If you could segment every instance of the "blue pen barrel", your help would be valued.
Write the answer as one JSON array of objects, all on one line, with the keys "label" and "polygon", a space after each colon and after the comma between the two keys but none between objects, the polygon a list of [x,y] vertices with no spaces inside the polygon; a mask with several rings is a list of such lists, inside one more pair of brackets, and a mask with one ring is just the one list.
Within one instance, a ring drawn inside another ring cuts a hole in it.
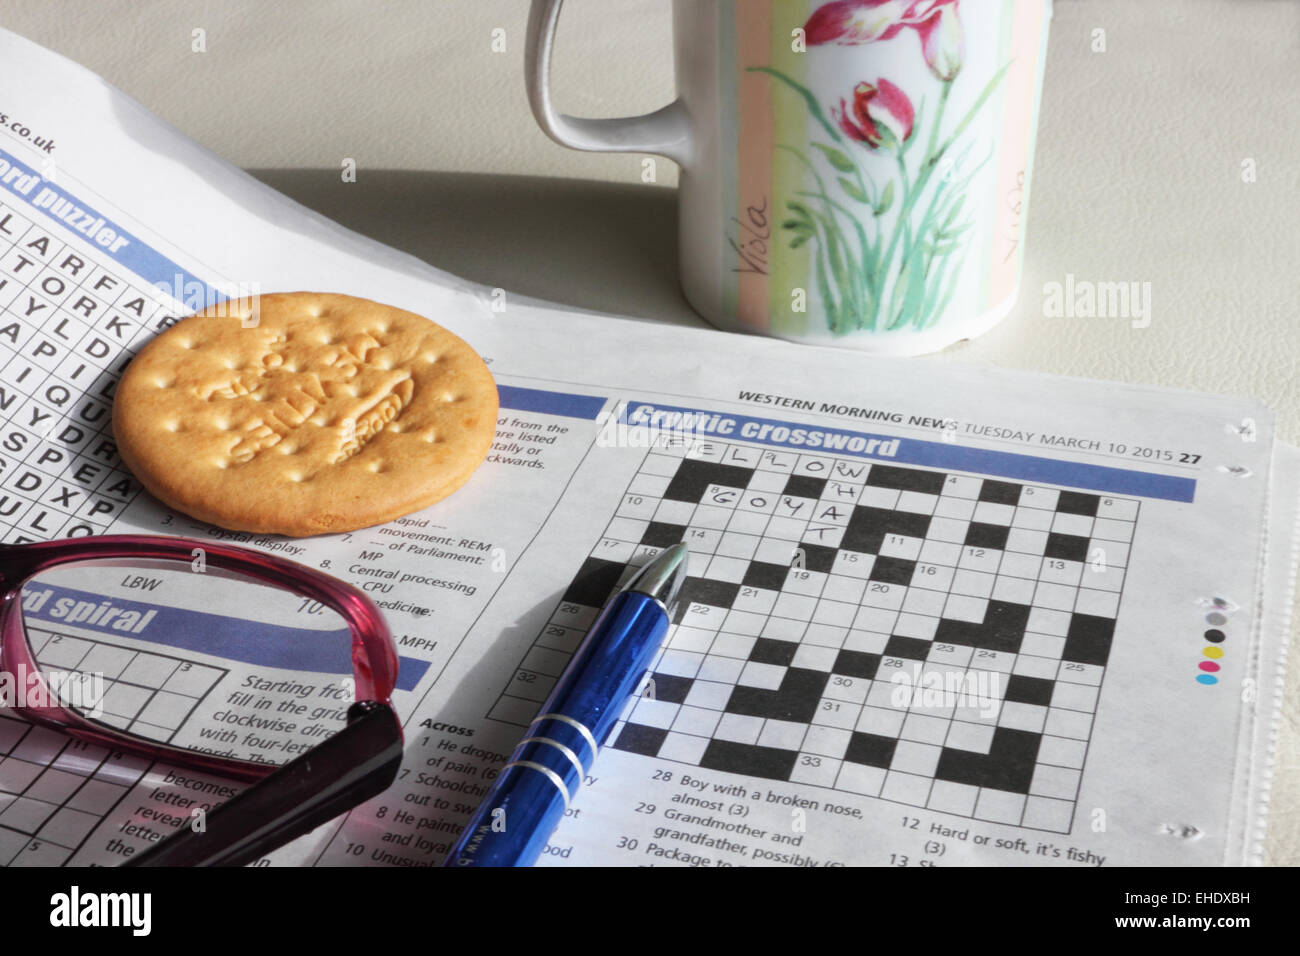
[{"label": "blue pen barrel", "polygon": [[629,696],[637,690],[670,624],[660,603],[636,591],[623,591],[610,602],[594,624],[566,670],[447,859],[445,866],[529,866],[536,862],[592,766],[598,747],[604,744]]}]

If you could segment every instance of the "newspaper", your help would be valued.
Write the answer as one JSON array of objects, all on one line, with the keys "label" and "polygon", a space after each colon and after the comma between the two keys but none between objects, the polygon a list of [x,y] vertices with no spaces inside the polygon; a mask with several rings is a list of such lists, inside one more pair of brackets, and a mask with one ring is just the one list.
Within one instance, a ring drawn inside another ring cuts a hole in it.
[{"label": "newspaper", "polygon": [[[385,610],[402,662],[395,702],[407,736],[403,768],[387,793],[266,858],[265,864],[437,866],[505,761],[612,587],[663,545],[686,540],[692,568],[669,638],[543,856],[543,865],[1033,865],[1234,864],[1259,860],[1290,610],[1299,468],[1295,451],[1275,442],[1271,412],[1250,400],[978,368],[870,359],[848,352],[573,313],[464,281],[350,232],[291,202],[182,136],[92,74],[12,34],[0,32],[0,540],[11,543],[105,533],[158,533],[244,545],[329,571],[363,589]],[[117,457],[109,423],[114,384],[140,345],[188,311],[231,297],[300,289],[354,294],[426,315],[465,338],[488,360],[502,398],[495,445],[465,488],[428,510],[351,534],[297,540],[222,530],[169,510],[142,490]],[[298,636],[340,638],[342,625],[308,604],[239,601],[215,578],[118,567],[40,578],[21,597],[41,667],[66,667],[93,645],[108,685],[76,687],[110,724],[182,746],[277,762],[302,752],[339,724],[351,690],[346,662],[288,653]],[[114,864],[147,847],[242,785],[79,742],[0,713],[0,863]]]}]

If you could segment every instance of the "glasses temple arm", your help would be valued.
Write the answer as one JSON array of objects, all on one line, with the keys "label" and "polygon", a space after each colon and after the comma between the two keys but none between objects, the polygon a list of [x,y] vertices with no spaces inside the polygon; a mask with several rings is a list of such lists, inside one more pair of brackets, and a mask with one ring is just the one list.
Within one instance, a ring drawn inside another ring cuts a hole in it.
[{"label": "glasses temple arm", "polygon": [[202,832],[186,826],[151,848],[130,858],[124,866],[241,866],[254,860],[329,821],[388,788],[396,776],[402,757],[402,729],[395,713],[388,704],[365,701],[351,705],[347,727],[207,814]]}]

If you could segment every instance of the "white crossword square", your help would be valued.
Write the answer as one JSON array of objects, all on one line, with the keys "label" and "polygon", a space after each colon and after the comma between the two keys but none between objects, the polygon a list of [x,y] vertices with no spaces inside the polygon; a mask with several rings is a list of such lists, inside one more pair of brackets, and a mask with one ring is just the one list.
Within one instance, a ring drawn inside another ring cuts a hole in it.
[{"label": "white crossword square", "polygon": [[1130,499],[1102,498],[1098,506],[1097,517],[1102,518],[1127,520],[1131,522],[1136,519],[1138,511],[1138,502]]},{"label": "white crossword square", "polygon": [[808,727],[802,746],[804,752],[825,756],[840,758],[845,752],[851,739],[851,732],[847,729],[812,725]]},{"label": "white crossword square", "polygon": [[1063,637],[1067,636],[1071,615],[1064,611],[1039,607],[1032,607],[1027,622],[1026,630],[1042,634],[1054,635]]},{"label": "white crossword square", "polygon": [[687,733],[671,732],[666,735],[664,741],[659,750],[658,756],[664,760],[675,761],[691,764],[698,764],[703,757],[709,742],[709,737]]},{"label": "white crossword square", "polygon": [[959,621],[977,624],[983,623],[987,611],[988,599],[955,593],[948,597],[942,616],[948,620]]},{"label": "white crossword square", "polygon": [[[855,728],[858,732],[874,734],[887,737],[897,737],[907,715],[905,710],[893,709],[869,705],[863,707]],[[877,688],[873,687],[871,693],[875,693]],[[887,687],[882,689],[888,691]]]},{"label": "white crossword square", "polygon": [[1036,583],[1030,579],[1015,577],[999,574],[996,578],[991,596],[995,600],[1003,602],[1027,605],[1032,604]]},{"label": "white crossword square", "polygon": [[890,766],[892,770],[921,775],[932,778],[936,769],[942,748],[936,745],[906,740],[898,740]]},{"label": "white crossword square", "polygon": [[1034,795],[1058,799],[1073,800],[1077,795],[1081,775],[1078,770],[1039,764],[1035,768],[1029,793]]},{"label": "white crossword square", "polygon": [[1007,526],[1011,525],[1016,510],[1014,506],[984,501],[980,501],[976,506],[973,520],[982,523]]},{"label": "white crossword square", "polygon": [[763,719],[755,717],[730,713],[726,713],[720,719],[714,733],[715,739],[747,744],[755,744],[762,729]]},{"label": "white crossword square", "polygon": [[708,648],[714,644],[714,632],[709,631],[702,627],[683,627],[678,623],[668,640],[667,646],[673,650],[684,650],[689,653],[702,654],[708,653]]},{"label": "white crossword square", "polygon": [[946,542],[960,546],[964,542],[969,526],[969,521],[957,518],[935,517],[931,519],[927,534],[927,539],[932,542]]},{"label": "white crossword square", "polygon": [[858,502],[858,506],[890,510],[894,510],[901,493],[896,490],[877,487],[868,485],[864,487]]},{"label": "white crossword square", "polygon": [[824,597],[818,601],[816,609],[812,617],[813,623],[847,627],[853,623],[858,609],[856,605],[848,602],[829,600]]},{"label": "white crossword square", "polygon": [[1098,590],[1088,587],[1081,587],[1078,593],[1078,598],[1075,609],[1076,613],[1109,618],[1113,618],[1118,614],[1119,598],[1118,592]]},{"label": "white crossword square", "polygon": [[1101,540],[1127,543],[1131,540],[1134,524],[1128,521],[1121,521],[1099,517],[1095,519],[1092,535],[1094,540]]},{"label": "white crossword square", "polygon": [[1049,532],[1024,528],[1012,527],[1008,534],[1005,550],[1040,555],[1044,554]]},{"label": "white crossword square", "polygon": [[1036,530],[1045,532],[1051,530],[1054,513],[1053,511],[1045,511],[1032,508],[1018,507],[1011,523],[1014,529]]},{"label": "white crossword square", "polygon": [[951,497],[944,495],[936,505],[934,512],[935,516],[969,521],[975,513],[977,504],[975,500],[958,497]]},{"label": "white crossword square", "polygon": [[1093,518],[1089,516],[1062,512],[1057,512],[1053,521],[1052,531],[1058,533],[1086,537],[1090,537],[1092,532]]},{"label": "white crossword square", "polygon": [[688,706],[719,712],[723,711],[733,692],[733,686],[729,683],[724,683],[700,679],[696,679],[688,692],[683,706]]},{"label": "white crossword square", "polygon": [[982,787],[973,816],[978,819],[1015,825],[1019,825],[1023,814],[1025,799],[1023,795],[983,788]]},{"label": "white crossword square", "polygon": [[808,728],[805,723],[769,719],[765,721],[757,742],[759,746],[769,747],[791,751],[798,751],[803,749],[803,740]]},{"label": "white crossword square", "polygon": [[838,650],[834,647],[818,646],[805,643],[801,643],[796,650],[791,663],[793,667],[830,673],[838,655]]},{"label": "white crossword square", "polygon": [[828,577],[822,593],[822,598],[854,605],[857,604],[866,588],[866,581],[837,574],[832,574]]},{"label": "white crossword square", "polygon": [[1085,740],[1063,738],[1058,736],[1044,736],[1040,741],[1038,763],[1078,769],[1083,767],[1086,754],[1087,745]]},{"label": "white crossword square", "polygon": [[670,729],[678,732],[706,737],[712,736],[722,714],[716,710],[682,704]]},{"label": "white crossword square", "polygon": [[913,588],[908,588],[904,598],[901,610],[908,613],[930,615],[934,617],[940,616],[944,607],[945,595],[941,592],[932,590]]},{"label": "white crossword square", "polygon": [[756,637],[726,633],[721,633],[714,638],[710,652],[714,655],[742,660],[747,660],[756,642]]},{"label": "white crossword square", "polygon": [[820,624],[810,624],[806,630],[802,639],[804,645],[833,648],[837,649],[844,645],[849,629],[845,627],[838,627]]},{"label": "white crossword square", "polygon": [[939,499],[937,495],[928,494],[912,491],[903,491],[900,495],[895,509],[902,512],[925,514],[928,515],[933,514]]},{"label": "white crossword square", "polygon": [[761,513],[744,509],[733,512],[726,527],[728,531],[749,536],[754,536],[756,540],[765,530],[768,520],[768,515]]},{"label": "white crossword square", "polygon": [[1078,588],[1065,585],[1046,582],[1040,582],[1035,592],[1034,602],[1038,607],[1052,609],[1065,612],[1069,612],[1073,610]]},{"label": "white crossword square", "polygon": [[900,613],[893,631],[894,635],[924,640],[933,640],[939,623],[939,616],[926,613],[910,613],[905,611]]},{"label": "white crossword square", "polygon": [[657,522],[684,526],[689,524],[696,507],[694,503],[667,499],[660,502],[654,516]]},{"label": "white crossword square", "polygon": [[983,479],[966,476],[953,475],[946,477],[942,491],[943,497],[951,497],[969,499],[973,500],[978,498],[983,484]]},{"label": "white crossword square", "polygon": [[964,595],[981,598],[987,598],[991,595],[996,575],[990,573],[967,569],[957,570],[954,575],[952,587],[952,594]]}]

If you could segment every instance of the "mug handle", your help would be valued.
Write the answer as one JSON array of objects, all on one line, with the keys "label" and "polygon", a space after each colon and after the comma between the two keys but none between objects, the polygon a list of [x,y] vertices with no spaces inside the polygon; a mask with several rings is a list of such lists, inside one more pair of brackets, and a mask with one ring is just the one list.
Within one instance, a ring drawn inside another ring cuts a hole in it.
[{"label": "mug handle", "polygon": [[665,156],[684,166],[690,163],[693,153],[693,141],[688,114],[681,98],[655,112],[633,117],[606,119],[578,118],[559,113],[552,104],[549,83],[550,66],[556,28],[563,0],[532,0],[527,30],[525,70],[529,102],[536,120],[547,135],[561,145],[578,150],[600,152],[643,152]]}]

